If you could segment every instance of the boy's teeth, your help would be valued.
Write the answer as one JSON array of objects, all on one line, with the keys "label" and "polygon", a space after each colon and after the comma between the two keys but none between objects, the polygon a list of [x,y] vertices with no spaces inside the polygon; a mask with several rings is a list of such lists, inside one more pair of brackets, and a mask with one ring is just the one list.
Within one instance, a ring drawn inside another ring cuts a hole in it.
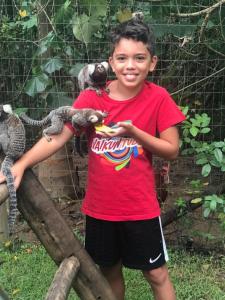
[{"label": "boy's teeth", "polygon": [[126,74],[125,76],[126,78],[131,80],[136,78],[136,75],[132,74]]}]

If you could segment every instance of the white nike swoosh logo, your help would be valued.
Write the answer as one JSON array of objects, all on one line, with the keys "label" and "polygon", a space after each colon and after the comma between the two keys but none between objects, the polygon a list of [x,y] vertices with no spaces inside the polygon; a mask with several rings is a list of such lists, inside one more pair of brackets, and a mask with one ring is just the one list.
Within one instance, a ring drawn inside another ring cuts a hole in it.
[{"label": "white nike swoosh logo", "polygon": [[162,253],[161,253],[154,259],[150,258],[149,261],[151,264],[155,262],[161,257]]}]

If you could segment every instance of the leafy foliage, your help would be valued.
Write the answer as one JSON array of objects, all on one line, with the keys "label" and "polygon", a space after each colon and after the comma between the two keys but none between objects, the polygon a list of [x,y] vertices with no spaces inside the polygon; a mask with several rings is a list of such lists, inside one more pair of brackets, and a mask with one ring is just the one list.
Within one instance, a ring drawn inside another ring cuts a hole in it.
[{"label": "leafy foliage", "polygon": [[225,139],[222,141],[207,141],[206,135],[211,131],[209,126],[211,119],[206,113],[196,114],[192,117],[188,114],[188,107],[184,107],[184,112],[186,115],[187,120],[183,123],[182,128],[183,144],[181,145],[185,148],[181,151],[183,155],[194,155],[196,158],[196,164],[202,166],[202,170],[201,173],[203,177],[207,177],[211,172],[213,168],[220,168],[221,172],[225,172]]},{"label": "leafy foliage", "polygon": [[[193,93],[198,92],[201,96],[200,85],[196,83],[188,88],[193,82],[193,78],[202,78],[205,89],[209,89],[213,86],[218,86],[221,91],[224,87],[224,81],[219,87],[217,78],[206,81],[203,74],[208,74],[222,70],[224,62],[215,60],[215,53],[223,58],[225,9],[223,5],[217,7],[209,14],[207,20],[204,12],[194,17],[192,14],[200,11],[202,7],[211,7],[215,1],[201,0],[196,4],[190,5],[190,1],[186,0],[182,1],[182,5],[175,0],[165,1],[152,1],[146,2],[140,1],[102,0],[98,1],[94,0],[77,1],[75,5],[71,0],[63,0],[49,1],[47,6],[43,2],[27,0],[22,1],[11,2],[15,7],[15,11],[5,10],[0,27],[0,41],[4,41],[0,47],[0,54],[7,43],[20,39],[24,41],[24,45],[18,44],[17,50],[10,49],[10,57],[17,57],[20,52],[21,58],[21,64],[20,69],[16,70],[18,74],[23,74],[15,84],[14,91],[14,99],[18,99],[18,94],[32,96],[36,102],[43,93],[47,102],[46,92],[51,98],[51,90],[54,86],[69,97],[74,97],[78,90],[75,78],[71,75],[76,66],[92,60],[106,60],[108,55],[107,33],[114,24],[124,21],[132,17],[132,12],[142,11],[146,22],[152,24],[157,38],[157,45],[161,66],[154,76],[155,80],[170,89],[179,102],[181,94],[176,92],[182,90],[182,102],[189,97],[189,101],[192,101]],[[42,69],[43,75],[39,73],[38,78],[32,79],[37,76],[33,69],[37,68]],[[52,68],[46,70],[46,59]],[[24,65],[24,60],[28,57],[33,58],[28,62]],[[64,82],[59,81],[60,76],[66,78]],[[40,37],[40,32],[46,32],[46,35]],[[205,59],[209,61],[209,66],[204,63]],[[185,17],[180,14],[187,13]],[[45,23],[42,21],[45,16]],[[218,75],[223,75],[222,71]]]}]

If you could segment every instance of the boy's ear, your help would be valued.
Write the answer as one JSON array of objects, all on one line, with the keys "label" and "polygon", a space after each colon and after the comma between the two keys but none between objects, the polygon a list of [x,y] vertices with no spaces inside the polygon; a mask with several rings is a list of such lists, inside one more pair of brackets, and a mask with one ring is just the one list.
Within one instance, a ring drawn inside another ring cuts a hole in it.
[{"label": "boy's ear", "polygon": [[158,61],[158,58],[155,54],[151,59],[151,63],[149,69],[150,72],[153,72],[156,66]]},{"label": "boy's ear", "polygon": [[113,72],[114,72],[113,61],[113,60],[112,56],[110,56],[108,61]]}]

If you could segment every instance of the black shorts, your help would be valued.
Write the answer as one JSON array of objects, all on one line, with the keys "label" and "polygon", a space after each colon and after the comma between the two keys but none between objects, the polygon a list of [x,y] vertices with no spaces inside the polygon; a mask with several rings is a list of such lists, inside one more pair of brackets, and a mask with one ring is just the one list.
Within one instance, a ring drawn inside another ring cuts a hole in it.
[{"label": "black shorts", "polygon": [[160,217],[147,220],[129,221],[108,221],[96,219],[88,216],[86,218],[86,229],[85,248],[96,264],[103,267],[110,267],[121,261],[123,265],[129,268],[144,270],[149,270],[157,268],[165,264],[168,259],[168,256],[162,229]]}]

